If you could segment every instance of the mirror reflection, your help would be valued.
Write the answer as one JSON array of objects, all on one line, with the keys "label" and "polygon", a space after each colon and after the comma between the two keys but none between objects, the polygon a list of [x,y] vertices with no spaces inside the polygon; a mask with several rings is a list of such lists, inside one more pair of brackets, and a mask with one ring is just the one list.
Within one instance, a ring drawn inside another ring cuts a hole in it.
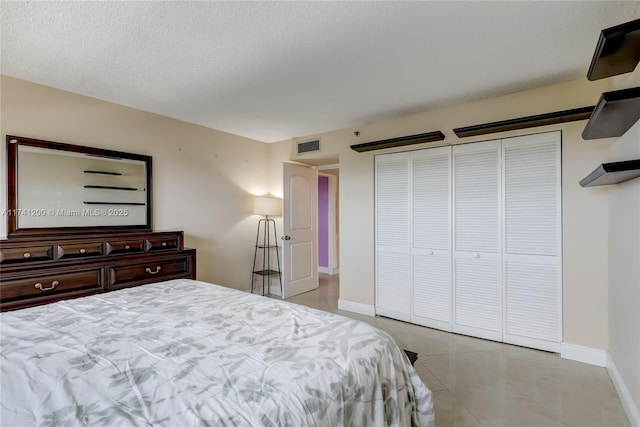
[{"label": "mirror reflection", "polygon": [[122,230],[133,230],[150,229],[150,174],[151,158],[146,156],[17,137],[8,137],[9,165],[9,231],[18,234],[22,231],[32,234],[62,232],[69,228],[89,230],[98,227]]},{"label": "mirror reflection", "polygon": [[18,146],[18,155],[17,195],[18,201],[17,208],[25,211],[23,215],[17,215],[18,228],[74,227],[81,226],[120,226],[146,224],[145,164],[141,161],[122,159],[102,158],[79,153],[73,153],[37,147]]}]

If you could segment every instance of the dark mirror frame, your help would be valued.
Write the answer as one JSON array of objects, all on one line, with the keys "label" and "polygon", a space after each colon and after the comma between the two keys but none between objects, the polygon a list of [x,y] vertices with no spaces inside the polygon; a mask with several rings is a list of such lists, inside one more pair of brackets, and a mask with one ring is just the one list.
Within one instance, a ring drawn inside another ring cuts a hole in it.
[{"label": "dark mirror frame", "polygon": [[102,149],[8,135],[6,139],[8,164],[7,169],[8,174],[7,185],[7,206],[8,212],[16,212],[18,208],[17,192],[18,164],[18,146],[29,146],[109,158],[118,158],[141,161],[145,163],[146,178],[146,223],[138,225],[116,226],[92,226],[36,228],[18,228],[17,215],[7,215],[7,238],[21,238],[45,236],[76,234],[91,234],[123,232],[145,232],[152,231],[152,160],[151,156]]}]

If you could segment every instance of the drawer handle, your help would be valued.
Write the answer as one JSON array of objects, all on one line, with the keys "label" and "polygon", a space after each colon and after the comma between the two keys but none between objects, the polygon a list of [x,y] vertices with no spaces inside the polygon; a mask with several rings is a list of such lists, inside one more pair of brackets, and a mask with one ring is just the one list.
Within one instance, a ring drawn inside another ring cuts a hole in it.
[{"label": "drawer handle", "polygon": [[480,254],[478,254],[476,253],[474,257],[475,259],[479,259],[480,258]]},{"label": "drawer handle", "polygon": [[129,245],[125,245],[125,249],[128,250],[130,249],[130,246]]},{"label": "drawer handle", "polygon": [[36,283],[34,287],[40,290],[45,291],[53,290],[59,283],[59,281],[55,280],[51,283],[51,287],[46,288],[45,289],[41,283]]},{"label": "drawer handle", "polygon": [[84,248],[81,248],[79,251],[79,253],[83,254],[87,252],[86,251]]},{"label": "drawer handle", "polygon": [[161,244],[163,247],[167,246],[167,243],[166,242],[162,242]]},{"label": "drawer handle", "polygon": [[146,272],[153,275],[154,274],[156,274],[160,272],[161,268],[160,266],[157,266],[155,271],[152,271],[151,268],[148,267],[146,268]]},{"label": "drawer handle", "polygon": [[27,259],[31,257],[31,254],[28,252],[26,253],[24,253],[23,256],[26,260]]}]

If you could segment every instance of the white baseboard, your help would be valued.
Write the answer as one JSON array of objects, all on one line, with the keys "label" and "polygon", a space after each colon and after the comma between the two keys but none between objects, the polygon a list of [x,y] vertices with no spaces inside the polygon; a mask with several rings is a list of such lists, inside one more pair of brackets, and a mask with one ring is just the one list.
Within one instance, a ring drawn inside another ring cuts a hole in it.
[{"label": "white baseboard", "polygon": [[281,289],[279,284],[273,284],[268,288],[269,295],[275,296],[282,297]]},{"label": "white baseboard", "polygon": [[338,274],[339,270],[339,268],[332,268],[319,266],[318,268],[318,272],[323,274],[334,275]]},{"label": "white baseboard", "polygon": [[617,392],[630,423],[631,427],[640,427],[640,410],[632,397],[613,360],[607,351],[607,369]]},{"label": "white baseboard", "polygon": [[370,316],[375,316],[375,306],[356,302],[340,299],[338,301],[338,309],[357,313]]},{"label": "white baseboard", "polygon": [[606,367],[608,354],[607,351],[579,345],[563,342],[561,345],[561,356],[562,358],[576,361],[602,367]]},{"label": "white baseboard", "polygon": [[607,368],[610,377],[614,385],[631,426],[632,427],[640,427],[640,409],[637,405],[628,389],[613,360],[607,351],[563,342],[561,346],[561,357],[567,359]]}]

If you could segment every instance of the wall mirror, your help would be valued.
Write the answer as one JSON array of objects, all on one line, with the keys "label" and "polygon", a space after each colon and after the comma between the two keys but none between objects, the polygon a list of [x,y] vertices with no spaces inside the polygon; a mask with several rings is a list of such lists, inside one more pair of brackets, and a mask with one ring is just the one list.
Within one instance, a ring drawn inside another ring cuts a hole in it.
[{"label": "wall mirror", "polygon": [[151,157],[147,156],[7,135],[8,172],[8,209],[6,213],[8,237],[34,236],[55,234],[136,231],[151,231]]}]

